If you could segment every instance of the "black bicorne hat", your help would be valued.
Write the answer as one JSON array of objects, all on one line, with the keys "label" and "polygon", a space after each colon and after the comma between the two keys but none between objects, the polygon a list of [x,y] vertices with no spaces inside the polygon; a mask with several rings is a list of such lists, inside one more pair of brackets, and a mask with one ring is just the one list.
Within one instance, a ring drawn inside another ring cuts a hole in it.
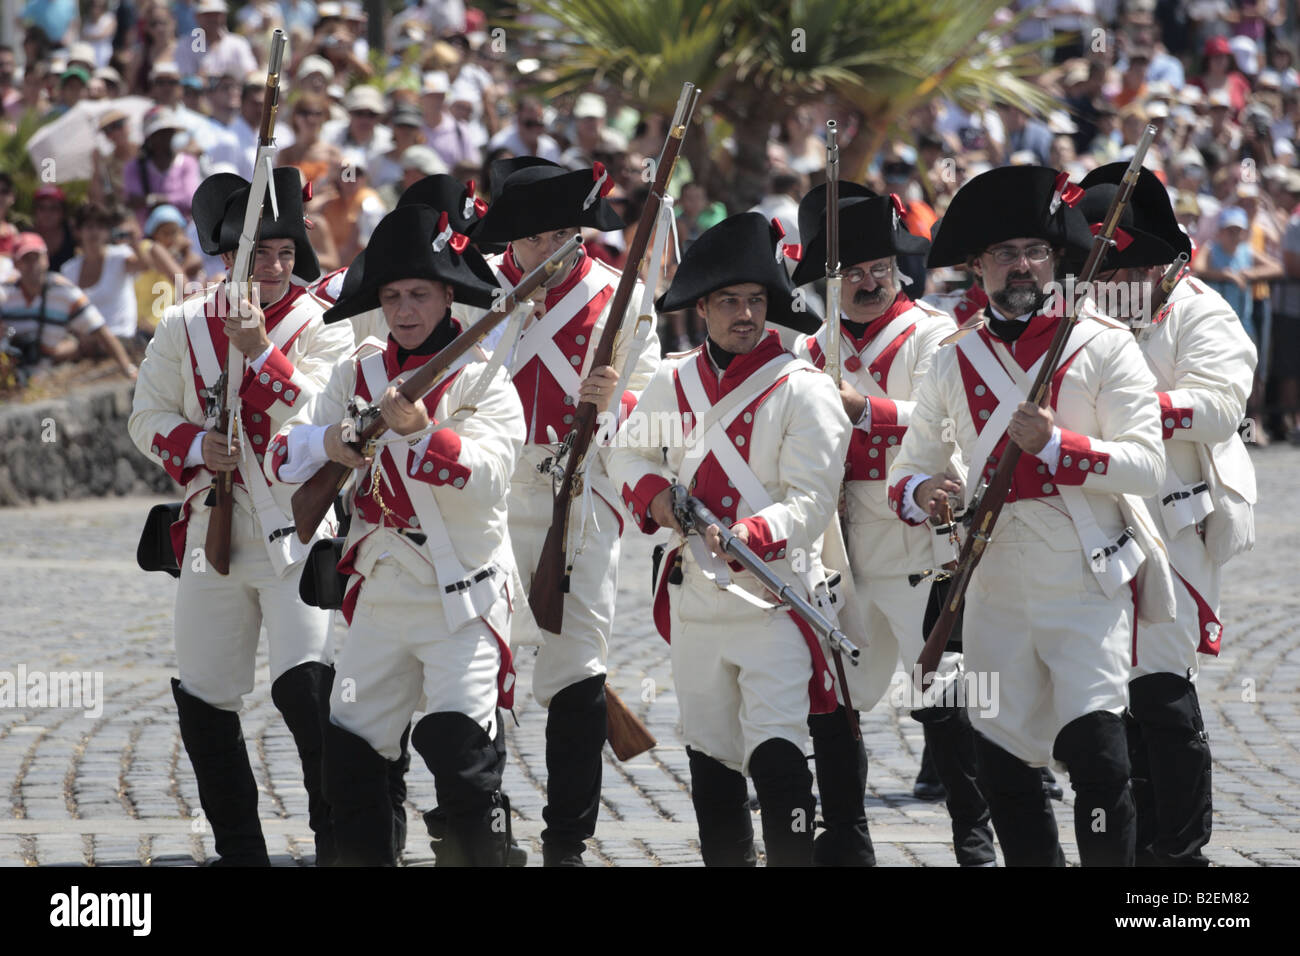
[{"label": "black bicorne hat", "polygon": [[324,315],[325,322],[337,321],[380,307],[379,292],[385,284],[405,279],[426,279],[451,285],[456,301],[480,308],[489,308],[493,303],[493,291],[499,284],[479,253],[470,246],[468,237],[453,231],[448,214],[422,204],[414,204],[397,208],[385,216],[376,227],[366,248],[349,267],[339,299]]},{"label": "black bicorne hat", "polygon": [[[823,183],[812,188],[800,200],[797,217],[800,241],[805,247],[813,236],[825,228],[827,184]],[[878,194],[866,186],[850,181],[841,181],[838,185],[839,208],[843,209],[847,201],[852,200],[876,198]]]},{"label": "black bicorne hat", "polygon": [[[1123,268],[1141,268],[1167,264],[1177,257],[1177,250],[1159,236],[1138,227],[1134,207],[1130,201],[1121,214],[1113,237],[1114,243],[1105,253],[1100,265],[1100,272]],[[1112,183],[1102,182],[1087,188],[1079,207],[1092,229],[1099,230],[1120,187]]]},{"label": "black bicorne hat", "polygon": [[[902,255],[923,255],[930,249],[930,242],[911,233],[902,222],[901,203],[894,194],[869,198],[841,199],[839,203],[839,260],[844,268],[858,263]],[[826,275],[826,240],[823,208],[821,225],[810,237],[800,236],[803,241],[801,259],[792,276],[795,285],[803,285]]]},{"label": "black bicorne hat", "polygon": [[[1120,225],[1156,237],[1173,250],[1166,260],[1151,261],[1151,265],[1170,263],[1181,252],[1191,256],[1191,240],[1179,225],[1167,191],[1156,175],[1146,168],[1142,168]],[[1080,184],[1090,196],[1097,186],[1108,184],[1118,186],[1129,163],[1115,162],[1098,167],[1087,174]],[[1089,222],[1100,222],[1105,213],[1104,207],[1095,220],[1089,211],[1087,217]],[[1091,211],[1091,206],[1085,197],[1084,206]]]},{"label": "black bicorne hat", "polygon": [[[251,183],[234,173],[219,173],[205,179],[196,190],[192,200],[192,214],[201,248],[209,257],[238,250]],[[295,260],[293,274],[306,281],[315,281],[321,274],[316,254],[308,238],[304,207],[304,185],[297,167],[286,166],[273,169],[271,186],[274,190],[279,210],[279,218],[274,218],[269,194],[264,202],[259,234],[260,239],[292,239],[295,245]]]},{"label": "black bicorne hat", "polygon": [[1068,175],[1043,166],[1007,166],[994,168],[976,176],[959,189],[947,208],[941,227],[935,231],[927,260],[927,268],[959,265],[993,245],[1012,239],[1042,239],[1055,247],[1087,252],[1092,238],[1085,219],[1073,206],[1081,197],[1081,190],[1068,182]]},{"label": "black bicorne hat", "polygon": [[403,192],[397,202],[397,207],[414,204],[424,204],[440,211],[447,211],[454,228],[459,232],[471,237],[476,247],[485,255],[505,250],[505,243],[481,243],[475,238],[480,222],[488,212],[488,203],[477,197],[473,180],[463,183],[448,174],[432,174],[414,183]]},{"label": "black bicorne hat", "polygon": [[795,311],[793,307],[794,288],[777,252],[783,237],[782,231],[758,212],[747,212],[730,217],[705,231],[689,246],[676,272],[670,287],[654,304],[660,313],[677,311],[694,305],[696,301],[720,289],[744,283],[758,283],[768,290],[766,322],[778,324],[806,333],[815,332],[821,322],[812,313]]},{"label": "black bicorne hat", "polygon": [[479,223],[473,237],[479,243],[500,243],[568,227],[589,227],[603,232],[622,229],[626,224],[604,197],[613,187],[612,174],[599,162],[592,167],[573,171],[537,157],[517,157],[495,162],[490,168],[493,190],[493,200],[487,214]]}]

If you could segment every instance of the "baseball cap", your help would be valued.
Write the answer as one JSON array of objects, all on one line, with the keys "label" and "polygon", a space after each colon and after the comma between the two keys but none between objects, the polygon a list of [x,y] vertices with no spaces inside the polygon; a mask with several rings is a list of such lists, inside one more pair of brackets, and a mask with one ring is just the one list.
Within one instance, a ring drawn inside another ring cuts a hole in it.
[{"label": "baseball cap", "polygon": [[304,58],[300,64],[297,73],[297,79],[301,80],[308,76],[318,73],[324,76],[327,83],[332,82],[335,77],[335,71],[333,65],[325,58],[316,54],[311,54]]},{"label": "baseball cap", "polygon": [[1234,36],[1230,41],[1229,45],[1239,71],[1252,76],[1259,72],[1259,50],[1254,40],[1247,36]]},{"label": "baseball cap", "polygon": [[181,130],[185,128],[170,109],[162,108],[156,108],[146,115],[143,131],[143,136],[146,140],[157,132],[164,130]]},{"label": "baseball cap", "polygon": [[60,187],[53,185],[47,185],[39,188],[35,191],[34,198],[34,202],[50,199],[60,202],[64,202],[66,197],[63,191]]},{"label": "baseball cap", "polygon": [[590,117],[603,118],[607,115],[607,107],[604,99],[595,93],[583,93],[578,96],[573,112],[573,116],[578,119]]},{"label": "baseball cap", "polygon": [[105,66],[95,70],[91,77],[107,82],[110,82],[122,86],[123,80],[119,72],[111,66]]},{"label": "baseball cap", "polygon": [[68,64],[81,63],[85,64],[91,69],[95,68],[96,58],[93,46],[85,41],[78,41],[69,45],[67,52],[67,60]]},{"label": "baseball cap", "polygon": [[150,74],[150,80],[155,79],[161,76],[171,76],[179,78],[181,75],[178,67],[176,63],[172,61],[165,61],[154,64]]},{"label": "baseball cap", "polygon": [[413,126],[418,127],[423,126],[424,121],[422,111],[408,104],[403,104],[395,108],[390,118],[389,125],[394,126]]},{"label": "baseball cap", "polygon": [[97,128],[102,131],[114,123],[128,119],[127,113],[117,109],[111,109],[106,112],[100,117]]},{"label": "baseball cap", "polygon": [[381,114],[387,113],[387,108],[382,94],[375,86],[356,86],[347,93],[343,104],[346,111],[350,112],[366,110]]},{"label": "baseball cap", "polygon": [[1204,48],[1204,56],[1208,57],[1216,55],[1231,55],[1232,51],[1231,47],[1227,38],[1223,36],[1212,36],[1207,39]]},{"label": "baseball cap", "polygon": [[448,172],[447,166],[434,150],[424,145],[413,145],[403,152],[401,158],[401,165],[404,170],[417,170],[426,175],[444,174]]},{"label": "baseball cap", "polygon": [[48,252],[47,246],[43,238],[35,232],[21,232],[15,240],[12,249],[12,258],[15,263],[28,254],[35,252]]},{"label": "baseball cap", "polygon": [[151,237],[160,226],[171,222],[184,230],[187,221],[176,206],[169,204],[162,204],[153,209],[146,220],[144,227],[144,234]]},{"label": "baseball cap", "polygon": [[430,71],[423,74],[421,93],[428,94],[447,93],[450,87],[449,75],[444,71]]},{"label": "baseball cap", "polygon": [[199,15],[207,13],[213,13],[228,14],[229,10],[226,0],[200,0],[195,8],[195,14]]},{"label": "baseball cap", "polygon": [[82,67],[78,66],[72,66],[65,70],[60,77],[60,83],[61,85],[70,79],[78,79],[85,85],[89,85],[91,78],[90,73]]},{"label": "baseball cap", "polygon": [[318,15],[318,19],[322,20],[336,18],[341,18],[343,14],[342,4],[331,0],[327,0],[327,2],[320,3],[317,8]]},{"label": "baseball cap", "polygon": [[1243,229],[1248,229],[1249,221],[1246,212],[1238,207],[1228,207],[1221,210],[1218,219],[1218,229],[1237,227]]}]

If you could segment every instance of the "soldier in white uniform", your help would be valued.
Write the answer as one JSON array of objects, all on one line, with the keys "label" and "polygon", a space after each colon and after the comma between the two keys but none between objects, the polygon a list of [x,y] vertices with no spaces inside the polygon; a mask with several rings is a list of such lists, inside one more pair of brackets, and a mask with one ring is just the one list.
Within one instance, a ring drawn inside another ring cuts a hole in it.
[{"label": "soldier in white uniform", "polygon": [[1091,239],[1085,219],[1071,205],[1082,191],[1043,166],[996,168],[971,180],[955,196],[929,253],[931,268],[964,262],[980,276],[990,301],[985,324],[938,353],[917,394],[911,422],[889,476],[890,505],[907,522],[918,524],[962,491],[961,481],[944,472],[955,446],[969,465],[968,487],[988,476],[1011,440],[1023,450],[1002,515],[965,596],[963,640],[967,671],[999,675],[997,706],[971,714],[977,732],[978,778],[1008,865],[1063,865],[1055,821],[1038,769],[1053,760],[1067,769],[1075,792],[1075,829],[1083,865],[1133,865],[1135,818],[1123,715],[1137,615],[1171,616],[1172,588],[1162,544],[1141,498],[1154,494],[1165,477],[1154,380],[1128,329],[1087,307],[1069,339],[1052,383],[1049,409],[1025,401],[1061,317],[1043,308],[1062,250],[1088,248]]},{"label": "soldier in white uniform", "polygon": [[[300,174],[294,168],[281,168],[272,177],[281,217],[274,220],[266,203],[252,271],[262,306],[244,312],[225,308],[224,292],[219,286],[166,311],[142,363],[129,429],[134,443],[185,487],[184,505],[171,535],[180,570],[174,630],[180,680],[172,680],[183,740],[195,771],[203,810],[212,828],[220,864],[266,865],[267,853],[257,814],[257,786],[247,757],[238,715],[244,695],[253,689],[256,648],[263,623],[268,635],[273,700],[293,734],[302,762],[319,864],[333,858],[328,809],[320,788],[320,750],[332,672],[326,663],[327,612],[304,605],[298,596],[299,570],[306,551],[294,532],[288,493],[268,487],[259,469],[272,434],[325,385],[332,368],[353,346],[350,329],[322,325],[323,306],[300,284],[318,277],[319,268],[304,227]],[[250,185],[231,173],[205,179],[194,196],[195,223],[205,251],[232,266]],[[239,414],[241,444],[232,449],[207,417],[205,396],[225,367],[231,342],[245,355]],[[234,471],[234,498],[229,575],[222,575],[202,561],[209,516],[208,491],[216,474]]]},{"label": "soldier in white uniform", "polygon": [[[842,314],[840,327],[841,399],[854,428],[846,462],[844,516],[847,549],[859,598],[857,605],[873,655],[886,651],[889,671],[899,655],[909,673],[923,647],[923,624],[931,585],[911,586],[907,576],[938,567],[954,558],[946,531],[937,538],[930,525],[904,526],[889,507],[885,478],[915,407],[914,394],[943,340],[957,329],[953,318],[902,292],[896,256],[926,254],[930,242],[914,236],[901,224],[897,197],[881,197],[853,183],[840,183],[838,260],[843,264]],[[865,748],[853,739],[842,713],[809,717],[826,832],[816,840],[819,862],[874,864],[863,805],[867,772]],[[989,865],[995,859],[988,809],[975,782],[974,738],[965,707],[935,706],[912,709],[912,717],[922,723],[928,749],[946,793],[953,824],[955,852],[960,865]],[[808,237],[792,279],[800,287],[826,275],[826,195],[824,186],[811,191],[800,203],[801,235]],[[852,702],[857,710],[869,710],[885,690],[869,666],[847,669]],[[792,351],[825,369],[827,325],[798,341]],[[940,685],[951,684],[958,675],[959,653],[946,653],[941,664]]]},{"label": "soldier in white uniform", "polygon": [[[611,472],[635,524],[648,534],[665,525],[681,534],[670,507],[670,483],[683,483],[786,581],[804,580],[808,598],[822,575],[818,548],[827,525],[836,518],[836,500],[851,429],[833,383],[810,364],[785,350],[768,322],[793,323],[792,290],[785,268],[774,255],[777,230],[753,211],[726,220],[701,235],[689,249],[658,309],[669,312],[694,304],[705,319],[710,337],[705,345],[667,360],[641,397],[636,418],[625,425],[611,450]],[[674,681],[691,770],[692,792],[705,865],[753,865],[755,859],[745,774],[752,776],[760,807],[768,865],[810,865],[813,847],[812,781],[802,749],[809,714],[834,715],[837,706],[835,683],[818,638],[794,613],[774,609],[763,586],[740,566],[719,558],[716,530],[707,537],[678,538],[657,569],[654,618],[661,635],[671,643]],[[655,434],[654,422],[676,421],[667,434]]]},{"label": "soldier in white uniform", "polygon": [[[325,779],[342,864],[393,864],[389,762],[399,758],[402,737],[423,694],[427,712],[410,733],[411,746],[425,758],[448,824],[438,855],[438,865],[505,865],[506,841],[496,736],[498,702],[509,708],[514,684],[508,645],[511,606],[523,598],[510,587],[512,562],[506,528],[505,496],[523,437],[522,409],[504,371],[487,363],[482,350],[469,350],[421,401],[406,401],[395,386],[452,342],[462,329],[449,313],[453,296],[479,306],[491,304],[492,287],[465,260],[478,255],[448,224],[448,216],[421,204],[392,211],[374,231],[355,292],[330,308],[331,321],[381,306],[391,329],[386,345],[370,338],[337,367],[325,390],[278,433],[266,466],[267,474],[290,484],[308,479],[329,459],[359,470],[351,526],[338,569],[348,577],[343,606],[350,630],[339,658],[326,740]],[[342,441],[342,423],[353,399],[377,404],[388,429],[366,457]]]},{"label": "soldier in white uniform", "polygon": [[[1167,468],[1165,484],[1147,503],[1159,519],[1175,573],[1176,620],[1139,627],[1127,718],[1138,826],[1138,865],[1209,865],[1201,850],[1210,840],[1212,817],[1211,754],[1196,692],[1199,653],[1217,655],[1222,644],[1219,610],[1222,563],[1253,541],[1254,469],[1238,431],[1253,380],[1257,350],[1227,301],[1197,279],[1184,275],[1166,305],[1153,316],[1140,314],[1140,299],[1120,318],[1129,322],[1156,379]],[[1127,284],[1127,290],[1151,289],[1180,251],[1191,256],[1191,242],[1178,226],[1167,192],[1156,176],[1143,169],[1115,246],[1103,263],[1102,281]],[[1091,223],[1101,221],[1126,165],[1116,163],[1096,169],[1081,182],[1087,191],[1080,208]]]},{"label": "soldier in white uniform", "polygon": [[[510,535],[523,583],[530,586],[552,518],[553,490],[551,473],[538,467],[558,453],[559,443],[573,430],[578,403],[593,402],[599,410],[629,412],[659,363],[659,350],[653,314],[640,339],[632,335],[643,293],[638,282],[624,316],[612,317],[609,308],[621,274],[579,250],[573,263],[563,268],[534,297],[537,306],[513,353],[510,371],[524,409],[527,438],[513,477],[509,511]],[[606,725],[605,682],[607,646],[614,617],[619,547],[623,519],[600,452],[589,455],[584,481],[591,496],[580,496],[570,508],[566,556],[568,583],[560,634],[545,633],[534,670],[532,690],[539,704],[547,708],[547,805],[544,809],[543,853],[545,865],[580,865],[586,839],[593,835],[598,812]],[[582,228],[606,231],[624,226],[604,197],[613,184],[602,166],[572,172],[535,157],[521,157],[492,164],[493,202],[473,233],[475,243],[509,243],[502,254],[488,259],[504,286],[512,286]],[[595,347],[609,320],[623,323],[611,366],[593,367]],[[634,343],[640,350],[623,395],[613,395]],[[519,615],[527,627],[535,633],[530,615]],[[584,501],[592,509],[583,517]]]}]

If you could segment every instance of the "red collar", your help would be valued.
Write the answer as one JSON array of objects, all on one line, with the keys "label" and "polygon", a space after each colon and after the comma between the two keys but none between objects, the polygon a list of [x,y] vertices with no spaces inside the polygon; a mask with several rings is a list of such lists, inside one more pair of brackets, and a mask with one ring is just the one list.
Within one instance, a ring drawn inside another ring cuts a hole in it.
[{"label": "red collar", "polygon": [[722,386],[719,392],[719,380],[711,359],[708,355],[708,342],[701,346],[698,360],[700,373],[711,399],[715,402],[765,364],[784,351],[779,334],[774,330],[768,329],[756,347],[748,353],[734,357],[722,376]]},{"label": "red collar", "polygon": [[274,303],[263,308],[267,331],[271,330],[278,322],[286,316],[300,297],[307,291],[306,287],[291,282],[287,293]]},{"label": "red collar", "polygon": [[[545,299],[545,309],[549,309],[583,279],[587,276],[593,266],[593,260],[584,249],[580,249],[581,254],[578,263],[558,286],[547,291]],[[523,276],[523,271],[514,260],[512,245],[508,245],[501,262],[502,273],[512,285],[517,284]]]}]

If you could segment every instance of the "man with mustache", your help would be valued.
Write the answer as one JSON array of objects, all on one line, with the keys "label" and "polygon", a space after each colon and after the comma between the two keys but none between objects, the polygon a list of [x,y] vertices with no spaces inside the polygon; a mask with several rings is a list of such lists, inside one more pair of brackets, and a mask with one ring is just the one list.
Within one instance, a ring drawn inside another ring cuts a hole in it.
[{"label": "man with mustache", "polygon": [[1051,384],[1048,408],[1025,401],[1062,316],[1059,301],[1045,308],[1064,251],[1084,252],[1092,242],[1086,221],[1072,206],[1082,192],[1048,167],[1004,167],[976,176],[957,193],[933,241],[927,264],[932,268],[964,262],[980,277],[990,300],[983,324],[940,351],[919,389],[911,422],[888,478],[891,507],[909,524],[919,524],[964,491],[959,476],[946,471],[955,447],[970,466],[967,491],[991,474],[1011,441],[1023,449],[1005,505],[965,596],[963,643],[967,671],[999,673],[1001,690],[996,709],[974,713],[979,782],[1008,865],[1063,865],[1056,824],[1038,769],[1051,761],[1068,771],[1075,794],[1075,829],[1083,865],[1133,865],[1135,820],[1124,719],[1135,618],[1172,618],[1172,580],[1153,520],[1140,499],[1157,492],[1165,472],[1154,380],[1128,330],[1084,301]]},{"label": "man with mustache", "polygon": [[[624,316],[611,315],[611,300],[622,276],[581,249],[534,295],[535,308],[515,348],[510,371],[524,409],[527,436],[512,479],[509,514],[510,536],[520,573],[529,586],[553,517],[552,474],[537,467],[556,455],[564,438],[574,429],[578,404],[591,401],[599,411],[630,412],[658,365],[659,348],[652,317],[624,394],[613,394],[633,344],[633,331],[643,290],[637,282]],[[565,559],[569,582],[560,634],[546,633],[538,651],[532,686],[534,697],[547,711],[547,796],[542,837],[544,866],[581,866],[586,839],[593,835],[599,807],[606,722],[605,685],[607,646],[614,618],[619,548],[623,517],[600,450],[588,454],[584,481],[592,496],[578,496],[570,508]],[[608,231],[625,226],[605,197],[614,181],[601,164],[574,172],[534,156],[495,161],[490,168],[494,202],[472,232],[476,244],[505,244],[505,252],[488,260],[503,286],[512,286],[582,229]],[[595,348],[609,322],[622,323],[611,365],[594,367]],[[516,615],[515,642],[539,641],[536,628],[526,631],[531,613]],[[592,508],[584,520],[584,501]]]},{"label": "man with mustache", "polygon": [[[1191,241],[1179,227],[1165,187],[1144,168],[1120,227],[1116,247],[1107,254],[1100,279],[1126,288],[1129,312],[1115,316],[1129,324],[1157,382],[1167,468],[1165,484],[1147,503],[1159,519],[1175,573],[1176,620],[1139,627],[1126,716],[1137,816],[1137,858],[1140,865],[1207,866],[1202,849],[1210,840],[1212,819],[1211,755],[1196,689],[1200,653],[1218,655],[1222,643],[1219,600],[1223,563],[1253,544],[1254,467],[1238,432],[1254,377],[1257,351],[1228,302],[1198,279],[1185,275],[1157,315],[1141,315],[1142,291],[1151,289],[1180,251],[1191,255]],[[1091,223],[1101,221],[1127,164],[1116,163],[1096,169],[1081,182],[1087,191],[1080,208]]]},{"label": "man with mustache", "polygon": [[[172,681],[183,741],[194,769],[203,810],[212,829],[219,865],[269,865],[257,812],[258,790],[238,720],[243,697],[253,689],[255,657],[263,623],[268,636],[272,699],[292,733],[302,762],[318,864],[334,860],[334,843],[321,782],[322,736],[333,672],[327,663],[328,612],[304,605],[299,596],[299,576],[307,551],[294,532],[289,490],[268,486],[260,468],[275,430],[323,388],[334,366],[353,346],[351,330],[322,324],[323,307],[302,284],[319,276],[318,261],[307,237],[299,171],[288,167],[275,170],[272,182],[280,215],[275,219],[267,196],[251,276],[259,306],[248,288],[239,307],[227,307],[225,287],[216,286],[165,311],[141,365],[129,430],[134,443],[186,489],[180,519],[170,530],[180,570],[174,621],[179,678]],[[234,174],[218,174],[201,183],[193,198],[195,224],[204,252],[233,267],[251,184]],[[207,496],[215,476],[234,472],[230,572],[224,576],[202,561],[210,511]],[[245,355],[236,443],[231,447],[207,414],[206,399],[226,363],[231,343]]]},{"label": "man with mustache", "polygon": [[638,402],[637,413],[650,421],[674,420],[683,430],[665,435],[627,423],[611,448],[610,471],[637,526],[648,534],[665,525],[679,535],[656,569],[654,619],[661,636],[669,640],[704,864],[754,866],[755,856],[745,774],[752,777],[759,802],[768,865],[811,865],[813,858],[813,784],[803,752],[808,713],[835,713],[835,682],[815,633],[792,613],[772,611],[771,596],[753,575],[721,555],[717,529],[685,538],[671,508],[671,483],[684,484],[785,581],[799,582],[809,600],[816,600],[826,578],[819,559],[822,535],[835,516],[836,496],[851,429],[831,380],[783,348],[769,322],[798,327],[787,271],[774,254],[781,231],[757,212],[727,218],[700,236],[686,253],[669,289],[656,305],[663,312],[694,305],[709,329],[706,344],[667,359]]},{"label": "man with mustache", "polygon": [[[913,412],[916,392],[943,340],[957,329],[953,319],[902,292],[897,255],[925,255],[930,243],[909,233],[901,221],[901,205],[896,196],[879,196],[854,183],[840,183],[838,260],[843,264],[843,302],[840,328],[841,400],[854,428],[846,461],[844,515],[846,542],[871,659],[847,670],[854,709],[869,710],[882,695],[899,656],[909,671],[922,650],[929,583],[911,587],[907,575],[938,567],[954,558],[946,529],[937,535],[928,525],[911,528],[899,524],[889,504],[885,478]],[[825,830],[816,840],[817,862],[830,865],[874,865],[875,859],[863,807],[868,760],[861,740],[854,740],[842,709],[833,714],[809,716]],[[932,762],[946,791],[959,865],[990,865],[995,859],[988,809],[975,784],[974,740],[965,707],[933,706],[912,709],[912,717],[922,723]],[[826,275],[826,187],[818,186],[800,202],[800,235],[807,237],[793,280],[799,286]],[[828,325],[795,343],[794,352],[824,369]],[[940,687],[959,678],[959,652],[944,654]]]}]

